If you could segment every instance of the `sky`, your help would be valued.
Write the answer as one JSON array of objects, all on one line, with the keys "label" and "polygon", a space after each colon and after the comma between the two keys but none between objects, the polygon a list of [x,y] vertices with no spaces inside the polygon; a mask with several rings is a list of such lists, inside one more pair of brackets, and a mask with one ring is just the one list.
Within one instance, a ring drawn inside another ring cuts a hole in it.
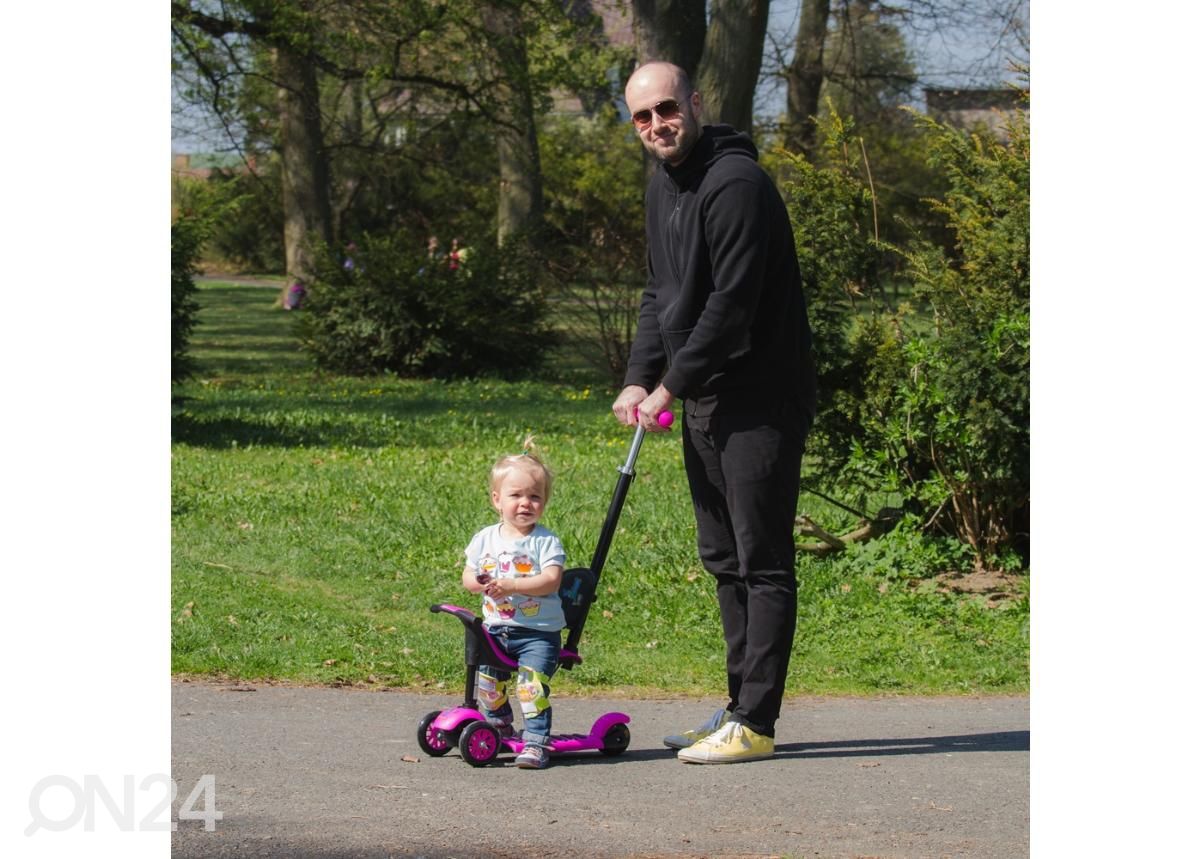
[{"label": "sky", "polygon": [[[1028,51],[1021,46],[1020,39],[1004,33],[1001,19],[980,15],[977,10],[981,6],[1003,2],[1013,8],[1016,19],[1025,21],[1025,31],[1028,35],[1029,0],[990,0],[986,3],[949,0],[934,0],[944,6],[952,7],[935,30],[928,21],[897,22],[905,35],[922,86],[994,87],[1018,80],[1018,76],[1009,69],[1009,59],[1028,62]],[[784,62],[790,61],[799,20],[801,0],[772,0],[768,25],[768,52],[774,44],[780,46]],[[765,79],[760,83],[756,97],[756,115],[771,116],[782,113],[786,102],[786,90],[781,81]],[[918,93],[914,103],[919,107],[923,106],[923,95]]]}]

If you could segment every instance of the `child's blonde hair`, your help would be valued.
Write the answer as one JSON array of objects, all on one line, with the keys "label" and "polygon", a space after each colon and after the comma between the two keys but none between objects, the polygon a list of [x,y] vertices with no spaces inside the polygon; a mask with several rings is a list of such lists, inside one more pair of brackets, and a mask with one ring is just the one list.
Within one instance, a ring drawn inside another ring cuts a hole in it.
[{"label": "child's blonde hair", "polygon": [[540,456],[534,441],[534,436],[530,435],[523,442],[523,453],[516,455],[509,455],[502,457],[495,462],[490,473],[490,490],[495,492],[500,484],[509,473],[515,470],[522,470],[541,480],[545,502],[549,502],[553,480],[553,475]]}]

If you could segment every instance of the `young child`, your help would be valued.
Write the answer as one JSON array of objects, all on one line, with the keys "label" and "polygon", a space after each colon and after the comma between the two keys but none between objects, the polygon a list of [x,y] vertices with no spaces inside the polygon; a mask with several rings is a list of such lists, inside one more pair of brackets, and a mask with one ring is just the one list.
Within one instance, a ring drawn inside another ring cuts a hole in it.
[{"label": "young child", "polygon": [[[499,458],[490,472],[491,502],[501,520],[475,534],[465,551],[466,561],[462,576],[464,588],[483,595],[484,625],[504,651],[518,663],[515,691],[524,719],[523,749],[516,759],[517,767],[540,769],[549,765],[548,745],[552,718],[549,681],[556,669],[565,619],[558,593],[566,555],[559,537],[539,523],[549,499],[553,476],[526,439],[524,454]],[[486,717],[505,736],[512,736],[513,709],[508,697],[511,672],[485,665],[478,671],[477,694]]]}]

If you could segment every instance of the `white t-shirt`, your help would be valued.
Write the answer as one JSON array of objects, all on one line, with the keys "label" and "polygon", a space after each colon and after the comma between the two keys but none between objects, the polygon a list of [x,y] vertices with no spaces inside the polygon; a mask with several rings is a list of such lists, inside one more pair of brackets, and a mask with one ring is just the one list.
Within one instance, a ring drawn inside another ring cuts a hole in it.
[{"label": "white t-shirt", "polygon": [[[529,535],[514,539],[501,535],[501,522],[478,531],[465,550],[467,566],[477,573],[482,568],[494,578],[519,578],[539,574],[545,566],[565,566],[565,552],[559,537],[539,523]],[[483,617],[486,626],[517,626],[549,631],[561,630],[566,624],[558,591],[550,594],[534,596],[515,593],[498,603],[485,594],[483,598]]]}]

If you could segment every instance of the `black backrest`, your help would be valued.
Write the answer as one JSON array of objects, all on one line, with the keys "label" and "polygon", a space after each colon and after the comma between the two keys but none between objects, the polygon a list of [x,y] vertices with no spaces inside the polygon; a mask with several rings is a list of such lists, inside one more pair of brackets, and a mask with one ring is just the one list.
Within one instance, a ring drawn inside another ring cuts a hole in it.
[{"label": "black backrest", "polygon": [[567,627],[574,630],[586,615],[588,607],[595,597],[595,590],[597,578],[589,568],[574,568],[564,571],[559,591]]}]

